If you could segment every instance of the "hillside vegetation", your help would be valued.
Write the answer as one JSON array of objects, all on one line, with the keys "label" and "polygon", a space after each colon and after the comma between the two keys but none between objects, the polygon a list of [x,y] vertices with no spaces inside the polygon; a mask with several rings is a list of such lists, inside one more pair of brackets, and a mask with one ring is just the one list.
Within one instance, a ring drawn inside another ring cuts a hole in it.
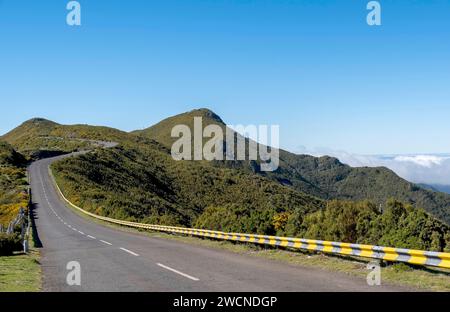
[{"label": "hillside vegetation", "polygon": [[[89,147],[92,152],[75,157],[67,158],[52,165],[52,171],[64,194],[74,203],[94,213],[115,218],[156,224],[190,226],[227,231],[290,236],[396,246],[440,251],[448,249],[449,227],[421,209],[419,193],[432,203],[441,200],[440,205],[447,207],[450,199],[442,194],[424,190],[400,178],[386,168],[351,168],[330,157],[318,158],[281,151],[281,165],[279,170],[273,173],[265,173],[258,170],[258,165],[247,161],[214,161],[176,161],[171,157],[170,144],[174,139],[170,137],[171,127],[179,122],[190,125],[194,116],[203,116],[207,121],[203,124],[218,123],[225,128],[221,119],[209,110],[199,110],[173,117],[147,130],[128,133],[109,128],[83,125],[65,126],[46,121],[43,131],[35,120],[28,121],[5,136],[10,142],[22,150],[33,152],[41,146],[27,145],[29,135],[31,144],[35,144],[36,133],[61,143],[56,147],[61,151],[70,151],[65,142],[87,143],[91,146],[73,146],[73,151]],[[90,140],[117,141],[118,146],[106,149],[100,148]],[[429,211],[435,209],[439,210],[439,206],[424,207]],[[442,219],[449,218],[444,208]]]},{"label": "hillside vegetation", "polygon": [[214,168],[202,162],[174,162],[168,151],[150,143],[146,145],[134,146],[128,143],[112,149],[100,150],[81,156],[64,160],[52,166],[55,176],[63,191],[73,202],[95,213],[121,219],[139,220],[143,222],[190,226],[208,207],[233,205],[242,209],[240,218],[241,230],[258,233],[275,233],[272,223],[273,216],[278,213],[297,210],[302,214],[317,210],[324,206],[320,200],[261,177],[224,168]]},{"label": "hillside vegetation", "polygon": [[5,142],[0,141],[0,224],[6,227],[12,219],[16,217],[20,208],[27,208],[28,196],[26,189],[27,185],[26,174],[26,161],[24,157],[13,149],[10,145]]}]

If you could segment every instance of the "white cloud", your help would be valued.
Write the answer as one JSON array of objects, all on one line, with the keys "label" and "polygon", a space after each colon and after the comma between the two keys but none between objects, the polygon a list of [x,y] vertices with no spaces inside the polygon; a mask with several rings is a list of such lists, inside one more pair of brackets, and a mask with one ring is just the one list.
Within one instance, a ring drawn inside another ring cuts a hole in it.
[{"label": "white cloud", "polygon": [[371,167],[383,166],[392,170],[406,180],[416,183],[422,183],[434,185],[450,185],[450,155],[426,155],[422,154],[414,155],[361,155],[324,148],[316,148],[311,150],[302,146],[297,149],[296,153],[307,154],[318,157],[326,155],[338,158],[341,162],[354,167],[366,166]]},{"label": "white cloud", "polygon": [[442,157],[431,155],[416,155],[414,156],[397,156],[393,159],[396,161],[403,162],[411,162],[420,166],[431,168],[434,166],[439,166],[449,157]]}]

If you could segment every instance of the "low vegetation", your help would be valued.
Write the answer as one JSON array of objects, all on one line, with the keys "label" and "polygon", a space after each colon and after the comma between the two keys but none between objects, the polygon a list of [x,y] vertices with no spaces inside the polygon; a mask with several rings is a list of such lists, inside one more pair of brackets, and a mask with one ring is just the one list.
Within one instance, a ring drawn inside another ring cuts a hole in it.
[{"label": "low vegetation", "polygon": [[[431,216],[421,209],[416,209],[411,206],[392,200],[386,204],[386,210],[382,213],[372,202],[351,202],[334,200],[327,203],[325,209],[321,209],[315,212],[305,213],[295,209],[288,209],[272,216],[272,227],[267,227],[276,231],[276,235],[333,241],[366,244],[435,251],[450,251],[450,228],[446,225]],[[200,228],[218,230],[229,232],[248,232],[247,224],[253,220],[264,220],[264,216],[257,216],[258,212],[250,211],[234,205],[218,207],[209,207],[196,221],[194,226]],[[262,234],[273,234],[268,231]]]},{"label": "low vegetation", "polygon": [[[13,234],[0,233],[0,292],[15,292],[36,291],[40,290],[41,280],[40,266],[38,261],[39,257],[39,252],[33,248],[29,254],[22,254],[22,242],[19,234],[21,229],[15,228]],[[20,208],[27,208],[29,199],[27,189],[26,167],[27,161],[24,156],[14,150],[13,147],[5,142],[0,141],[0,225],[5,229],[14,218],[16,218]]]},{"label": "low vegetation", "polygon": [[422,209],[393,200],[388,201],[382,211],[375,205],[370,202],[344,202],[335,200],[328,203],[326,209],[305,216],[299,226],[289,218],[285,228],[286,232],[305,237],[317,237],[321,239],[366,244],[435,251],[450,251],[450,227],[431,216]]},{"label": "low vegetation", "polygon": [[14,234],[10,234],[0,233],[0,256],[9,256],[13,255],[14,252],[21,249],[21,243],[20,236],[15,233]]},{"label": "low vegetation", "polygon": [[6,227],[12,219],[16,217],[21,207],[26,209],[28,202],[28,198],[26,172],[26,161],[24,157],[13,149],[9,144],[0,141],[0,225]]},{"label": "low vegetation", "polygon": [[0,292],[35,292],[41,290],[41,270],[39,260],[39,252],[33,248],[29,254],[17,253],[11,256],[4,257],[0,257]]}]

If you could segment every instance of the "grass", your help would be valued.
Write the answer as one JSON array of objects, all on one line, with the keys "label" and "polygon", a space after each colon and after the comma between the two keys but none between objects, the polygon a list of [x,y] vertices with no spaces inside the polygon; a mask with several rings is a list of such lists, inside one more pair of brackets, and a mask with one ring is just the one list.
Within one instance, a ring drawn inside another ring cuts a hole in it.
[{"label": "grass", "polygon": [[6,257],[0,257],[0,292],[38,292],[41,288],[41,272],[39,260],[39,252],[33,248],[29,254],[17,253],[15,255]]}]

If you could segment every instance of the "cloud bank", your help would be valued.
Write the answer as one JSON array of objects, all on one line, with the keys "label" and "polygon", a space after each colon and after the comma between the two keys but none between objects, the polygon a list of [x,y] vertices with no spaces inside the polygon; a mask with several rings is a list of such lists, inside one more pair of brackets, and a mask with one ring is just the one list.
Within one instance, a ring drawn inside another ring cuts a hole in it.
[{"label": "cloud bank", "polygon": [[360,167],[365,166],[372,167],[383,166],[392,170],[406,180],[416,183],[422,183],[430,185],[450,185],[450,154],[428,154],[406,155],[362,155],[354,154],[343,151],[338,151],[325,148],[308,149],[301,145],[295,152],[301,154],[306,154],[314,156],[322,156],[326,155],[338,158],[341,162],[349,165],[353,167]]}]

